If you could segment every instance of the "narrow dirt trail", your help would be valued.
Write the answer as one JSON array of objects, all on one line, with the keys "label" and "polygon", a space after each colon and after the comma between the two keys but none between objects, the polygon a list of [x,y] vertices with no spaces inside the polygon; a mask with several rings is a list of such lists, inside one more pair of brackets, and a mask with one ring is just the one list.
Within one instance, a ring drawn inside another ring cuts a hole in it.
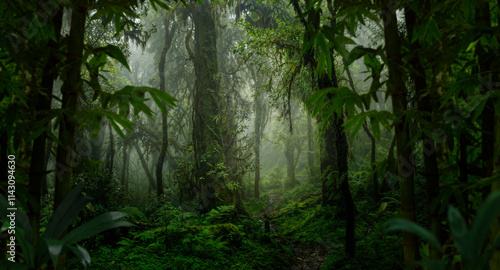
[{"label": "narrow dirt trail", "polygon": [[[322,243],[318,243],[315,245],[298,244],[294,243],[289,239],[281,238],[283,244],[294,251],[295,258],[295,262],[291,265],[289,269],[294,270],[318,270],[322,268],[324,262],[331,253],[331,248]],[[263,225],[266,219],[270,220],[271,233],[276,233],[277,231],[275,224],[273,223],[272,216],[277,212],[276,205],[280,202],[282,195],[273,193],[269,197],[269,201],[265,210],[253,215],[259,218]]]}]

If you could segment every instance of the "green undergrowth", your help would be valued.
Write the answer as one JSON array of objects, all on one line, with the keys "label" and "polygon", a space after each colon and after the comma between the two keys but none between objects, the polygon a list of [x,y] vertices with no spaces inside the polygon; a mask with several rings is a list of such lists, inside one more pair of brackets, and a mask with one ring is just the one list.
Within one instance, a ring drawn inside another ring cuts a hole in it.
[{"label": "green undergrowth", "polygon": [[[258,221],[251,217],[237,215],[234,206],[221,206],[204,215],[184,211],[180,208],[165,205],[153,213],[149,218],[140,211],[141,207],[126,206],[122,211],[129,213],[128,220],[138,225],[124,230],[112,232],[114,237],[103,237],[95,240],[94,247],[91,251],[92,264],[90,269],[233,269],[287,269],[291,252],[266,235]],[[76,259],[71,268],[81,268]]]},{"label": "green undergrowth", "polygon": [[[321,206],[321,195],[317,193],[318,187],[312,184],[300,186],[285,193],[279,204],[279,209],[272,219],[279,238],[295,245],[304,245],[324,249],[330,255],[324,264],[324,269],[398,269],[402,267],[398,264],[402,259],[402,243],[400,233],[385,233],[386,222],[397,215],[397,205],[392,197],[385,197],[379,203],[368,197],[355,198],[357,211],[355,236],[356,242],[356,258],[346,258],[344,251],[345,237],[345,217],[340,200],[338,206]],[[378,262],[373,265],[373,261]]]}]

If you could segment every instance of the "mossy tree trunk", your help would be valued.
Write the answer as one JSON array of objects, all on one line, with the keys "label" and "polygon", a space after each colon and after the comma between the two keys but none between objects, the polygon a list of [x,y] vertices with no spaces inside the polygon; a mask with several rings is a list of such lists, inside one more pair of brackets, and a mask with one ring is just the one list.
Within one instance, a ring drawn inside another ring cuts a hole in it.
[{"label": "mossy tree trunk", "polygon": [[221,116],[219,104],[221,99],[220,90],[220,84],[218,71],[217,48],[217,35],[214,17],[211,10],[212,5],[210,1],[204,1],[204,3],[195,3],[192,9],[192,16],[195,28],[194,70],[196,78],[193,105],[193,132],[194,156],[194,173],[197,183],[202,189],[199,195],[202,204],[200,211],[207,212],[216,207],[216,196],[217,188],[221,183],[217,172],[221,169],[224,164],[224,157],[222,151],[222,143],[220,121]]}]

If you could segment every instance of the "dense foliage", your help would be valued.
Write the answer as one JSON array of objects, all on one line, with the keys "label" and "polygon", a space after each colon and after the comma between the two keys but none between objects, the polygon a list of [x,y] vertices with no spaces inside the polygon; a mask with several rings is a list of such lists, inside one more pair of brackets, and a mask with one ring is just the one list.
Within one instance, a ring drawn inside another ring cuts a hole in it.
[{"label": "dense foliage", "polygon": [[290,1],[273,0],[207,1],[125,0],[29,1],[0,1],[0,173],[3,180],[0,184],[0,269],[19,269],[500,269],[500,2],[492,0],[437,1],[433,0]]}]

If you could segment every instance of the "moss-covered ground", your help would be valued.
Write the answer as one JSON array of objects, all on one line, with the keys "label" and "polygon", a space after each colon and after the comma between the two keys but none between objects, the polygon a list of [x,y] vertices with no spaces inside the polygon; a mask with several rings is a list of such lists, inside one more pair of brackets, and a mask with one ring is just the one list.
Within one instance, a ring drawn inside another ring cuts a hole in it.
[{"label": "moss-covered ground", "polygon": [[[345,227],[341,204],[337,207],[321,207],[321,190],[318,184],[304,184],[284,193],[281,189],[270,190],[257,199],[246,200],[246,206],[252,216],[235,215],[234,206],[221,206],[206,214],[200,214],[183,211],[181,207],[176,207],[159,203],[143,204],[122,208],[121,211],[128,213],[127,219],[137,226],[103,233],[98,237],[82,244],[89,249],[92,260],[91,269],[297,269],[397,269],[402,267],[395,262],[401,261],[402,254],[393,252],[401,250],[401,240],[399,234],[388,234],[384,232],[384,223],[394,215],[398,208],[387,199],[377,203],[368,198],[364,200],[357,199],[356,232],[356,258],[344,258],[344,241]],[[267,219],[270,225],[270,233],[266,232],[264,224]],[[75,259],[72,268],[82,268],[81,264]]]}]

